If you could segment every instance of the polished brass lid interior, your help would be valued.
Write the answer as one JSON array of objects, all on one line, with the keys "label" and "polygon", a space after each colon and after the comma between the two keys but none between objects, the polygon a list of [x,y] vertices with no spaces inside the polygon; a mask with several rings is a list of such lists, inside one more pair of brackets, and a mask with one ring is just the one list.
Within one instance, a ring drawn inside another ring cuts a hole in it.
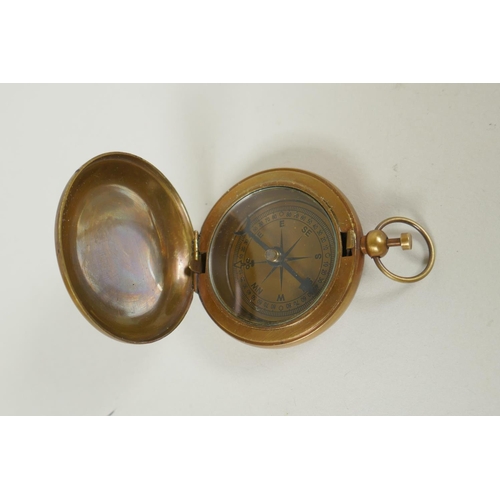
[{"label": "polished brass lid interior", "polygon": [[160,339],[175,329],[186,313],[192,299],[192,281],[189,265],[192,253],[193,228],[181,199],[169,181],[154,167],[143,159],[127,153],[107,153],[91,160],[75,173],[63,193],[58,210],[56,224],[56,243],[58,260],[63,278],[72,298],[86,318],[103,332],[117,339],[133,343],[145,343]]}]

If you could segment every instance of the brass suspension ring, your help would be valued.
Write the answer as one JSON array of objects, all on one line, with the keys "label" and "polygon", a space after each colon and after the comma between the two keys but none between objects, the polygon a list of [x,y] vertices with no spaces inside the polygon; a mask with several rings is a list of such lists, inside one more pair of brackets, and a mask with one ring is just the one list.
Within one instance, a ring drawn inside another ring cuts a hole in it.
[{"label": "brass suspension ring", "polygon": [[381,257],[372,257],[380,271],[388,277],[398,282],[405,283],[411,283],[419,281],[426,277],[429,274],[433,267],[435,262],[435,250],[434,245],[429,235],[424,228],[414,221],[408,218],[402,217],[392,217],[385,220],[378,224],[375,230],[381,230],[388,225],[396,223],[401,223],[409,225],[416,229],[421,234],[425,240],[429,251],[429,256],[427,264],[423,271],[415,276],[405,277],[397,275],[388,270],[381,261]]}]

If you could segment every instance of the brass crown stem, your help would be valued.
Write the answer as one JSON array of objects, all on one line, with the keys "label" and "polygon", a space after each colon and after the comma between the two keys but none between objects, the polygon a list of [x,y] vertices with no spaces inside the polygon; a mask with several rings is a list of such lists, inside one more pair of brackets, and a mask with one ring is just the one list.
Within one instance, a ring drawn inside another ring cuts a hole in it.
[{"label": "brass crown stem", "polygon": [[[402,217],[395,217],[384,220],[373,230],[368,232],[361,240],[361,252],[370,256],[374,261],[377,266],[385,275],[394,280],[403,283],[407,283],[419,281],[429,274],[435,262],[435,251],[433,243],[427,232],[418,224],[414,221],[410,219]],[[390,271],[382,264],[381,260],[388,252],[390,247],[400,246],[404,250],[412,250],[412,236],[408,233],[402,233],[400,238],[389,238],[382,229],[386,226],[394,223],[403,223],[414,227],[424,238],[428,246],[429,256],[427,264],[424,270],[415,276],[405,277],[396,275]]]}]

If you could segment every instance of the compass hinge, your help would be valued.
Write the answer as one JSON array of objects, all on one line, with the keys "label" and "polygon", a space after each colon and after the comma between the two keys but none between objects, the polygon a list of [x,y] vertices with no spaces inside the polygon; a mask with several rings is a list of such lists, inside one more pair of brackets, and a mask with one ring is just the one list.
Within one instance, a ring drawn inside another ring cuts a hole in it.
[{"label": "compass hinge", "polygon": [[192,258],[190,262],[189,267],[192,272],[193,280],[193,288],[195,292],[198,292],[198,275],[204,273],[205,273],[206,253],[199,253],[199,234],[197,230],[194,233],[192,248],[193,248]]}]

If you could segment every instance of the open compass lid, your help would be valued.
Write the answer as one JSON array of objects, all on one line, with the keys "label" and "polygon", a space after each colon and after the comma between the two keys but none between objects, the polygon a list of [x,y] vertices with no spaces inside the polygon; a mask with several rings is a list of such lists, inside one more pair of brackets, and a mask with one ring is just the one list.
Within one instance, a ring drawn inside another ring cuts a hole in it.
[{"label": "open compass lid", "polygon": [[193,250],[193,228],[184,205],[175,189],[162,173],[145,160],[127,153],[106,153],[93,158],[73,174],[62,195],[57,212],[55,234],[58,263],[66,286],[73,300],[87,319],[98,329],[116,339],[132,343],[146,343],[158,340],[173,331],[186,314],[193,296],[192,279],[189,266]]}]

